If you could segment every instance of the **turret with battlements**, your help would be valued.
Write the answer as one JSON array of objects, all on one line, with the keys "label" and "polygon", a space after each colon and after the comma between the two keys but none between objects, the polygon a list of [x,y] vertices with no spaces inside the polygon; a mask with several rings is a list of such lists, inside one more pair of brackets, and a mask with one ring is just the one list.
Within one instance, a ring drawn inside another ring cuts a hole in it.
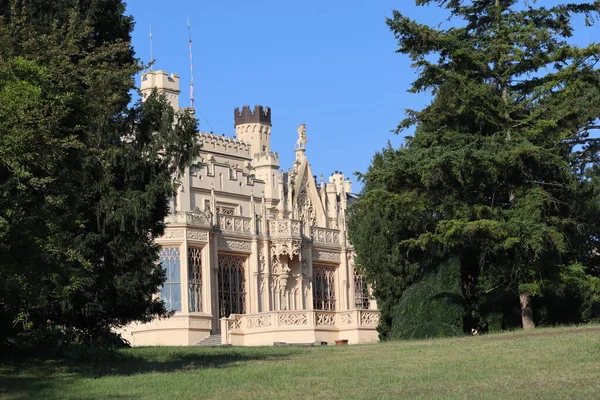
[{"label": "turret with battlements", "polygon": [[234,111],[234,119],[235,123],[236,137],[241,140],[250,144],[251,148],[252,154],[270,152],[271,117],[271,108],[257,105],[252,112],[249,106],[243,106],[241,110],[237,107]]},{"label": "turret with battlements", "polygon": [[151,94],[152,90],[156,88],[158,92],[164,94],[172,106],[176,111],[179,110],[179,105],[178,100],[180,92],[180,80],[179,75],[173,73],[170,76],[166,71],[160,70],[155,71],[151,70],[143,73],[141,80],[141,87],[140,89],[144,100]]}]

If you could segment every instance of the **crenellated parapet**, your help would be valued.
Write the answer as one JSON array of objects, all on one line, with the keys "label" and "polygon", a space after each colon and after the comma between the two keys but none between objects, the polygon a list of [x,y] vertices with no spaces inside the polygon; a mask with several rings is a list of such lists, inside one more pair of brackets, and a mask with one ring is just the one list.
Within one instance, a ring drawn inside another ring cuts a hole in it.
[{"label": "crenellated parapet", "polygon": [[261,105],[256,105],[252,111],[248,105],[244,105],[241,109],[239,108],[235,108],[234,113],[234,127],[244,124],[264,124],[271,125],[271,109],[268,107],[264,107]]},{"label": "crenellated parapet", "polygon": [[232,155],[241,156],[247,158],[251,158],[251,149],[250,144],[236,138],[222,136],[206,133],[199,133],[199,138],[202,144],[202,150],[204,151],[215,152]]}]

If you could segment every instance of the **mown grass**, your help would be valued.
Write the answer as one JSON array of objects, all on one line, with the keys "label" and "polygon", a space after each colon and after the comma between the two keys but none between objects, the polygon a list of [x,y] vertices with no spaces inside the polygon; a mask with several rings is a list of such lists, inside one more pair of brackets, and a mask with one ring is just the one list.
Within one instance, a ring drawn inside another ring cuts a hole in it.
[{"label": "mown grass", "polygon": [[508,333],[484,336],[409,342],[396,342],[354,346],[333,346],[310,348],[273,347],[253,348],[136,348],[101,354],[102,360],[90,362],[71,359],[9,359],[5,355],[0,365],[0,397],[12,399],[38,398],[51,399],[180,399],[215,398],[221,399],[292,398],[341,399],[376,398],[449,398],[490,399],[517,398],[521,399],[600,398],[600,326],[588,326],[575,328],[539,329],[532,333]]}]

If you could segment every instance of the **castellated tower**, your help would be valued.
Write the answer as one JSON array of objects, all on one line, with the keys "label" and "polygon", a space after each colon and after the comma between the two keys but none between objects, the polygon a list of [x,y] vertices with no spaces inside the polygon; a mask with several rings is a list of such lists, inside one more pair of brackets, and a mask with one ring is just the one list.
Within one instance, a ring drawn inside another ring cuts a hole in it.
[{"label": "castellated tower", "polygon": [[[253,156],[252,165],[254,169],[256,177],[265,181],[265,191],[264,195],[266,199],[278,199],[280,190],[278,178],[279,160],[278,154],[270,151],[271,119],[271,108],[257,105],[252,112],[249,106],[243,106],[241,110],[237,107],[234,111],[235,130],[237,139],[250,144],[251,152]],[[269,206],[274,205],[268,200]]]},{"label": "castellated tower", "polygon": [[249,106],[243,106],[241,110],[237,107],[234,111],[235,130],[237,139],[244,141],[250,144],[252,154],[270,152],[271,116],[271,108],[257,105],[252,112]]},{"label": "castellated tower", "polygon": [[180,92],[180,80],[179,75],[175,74],[169,75],[166,71],[160,70],[154,71],[150,70],[143,73],[141,80],[141,90],[144,100],[149,96],[155,87],[159,93],[163,93],[174,109],[174,110],[179,111],[179,105],[178,101]]}]

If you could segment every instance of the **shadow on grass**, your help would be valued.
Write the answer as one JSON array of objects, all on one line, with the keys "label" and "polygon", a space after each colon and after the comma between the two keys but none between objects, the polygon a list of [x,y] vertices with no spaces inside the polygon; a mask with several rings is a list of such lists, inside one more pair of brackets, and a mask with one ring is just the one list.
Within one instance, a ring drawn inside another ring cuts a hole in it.
[{"label": "shadow on grass", "polygon": [[292,355],[298,353],[298,349],[268,348],[138,348],[122,350],[93,350],[92,354],[67,352],[60,356],[44,357],[0,356],[0,398],[6,397],[15,399],[42,398],[64,388],[68,388],[70,384],[81,378],[96,379],[108,376],[127,376],[148,373],[162,373],[181,372],[214,368],[223,368],[232,367],[235,363],[251,361],[264,361],[288,358]]}]

